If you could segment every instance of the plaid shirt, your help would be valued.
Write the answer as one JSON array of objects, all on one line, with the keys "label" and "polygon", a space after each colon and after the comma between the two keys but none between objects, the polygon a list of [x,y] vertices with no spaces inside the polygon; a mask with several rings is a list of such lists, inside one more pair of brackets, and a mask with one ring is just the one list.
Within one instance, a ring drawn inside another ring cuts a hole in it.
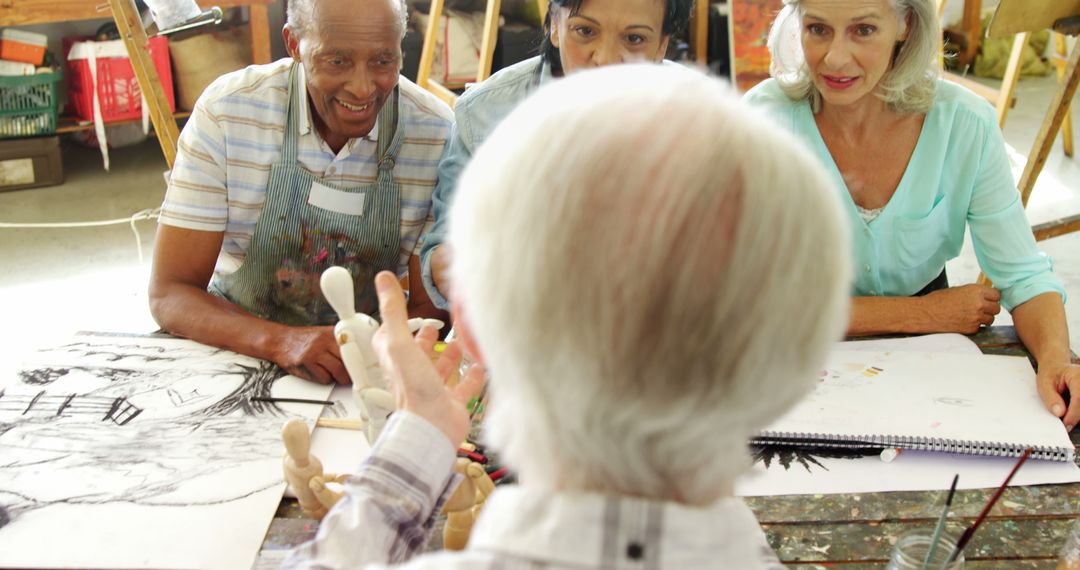
[{"label": "plaid shirt", "polygon": [[442,433],[417,415],[396,411],[359,473],[347,482],[346,495],[323,520],[315,539],[299,547],[285,563],[286,568],[386,568],[388,563],[402,569],[619,569],[782,568],[750,510],[737,498],[724,499],[707,508],[693,508],[673,503],[591,494],[554,494],[513,486],[499,487],[486,503],[466,549],[461,552],[438,552],[421,556],[435,517],[459,480],[451,471],[456,452]]}]

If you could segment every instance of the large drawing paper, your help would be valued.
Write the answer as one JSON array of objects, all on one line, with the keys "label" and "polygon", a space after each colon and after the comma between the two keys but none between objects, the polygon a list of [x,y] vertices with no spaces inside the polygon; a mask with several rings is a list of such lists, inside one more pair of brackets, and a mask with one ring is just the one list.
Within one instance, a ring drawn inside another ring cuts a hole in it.
[{"label": "large drawing paper", "polygon": [[283,493],[281,427],[289,417],[300,416],[311,422],[323,411],[321,406],[293,405],[287,407],[249,401],[251,396],[326,399],[331,389],[286,376],[269,363],[180,339],[89,334],[32,355],[18,373],[0,379],[0,565],[24,567],[205,568],[250,568]]},{"label": "large drawing paper", "polygon": [[886,352],[837,351],[831,354],[827,366],[814,381],[815,390],[791,411],[769,427],[767,433],[827,438],[864,438],[901,442],[967,442],[956,452],[998,454],[998,445],[1015,447],[1017,456],[1024,447],[1061,450],[1063,460],[1072,460],[1073,446],[1060,420],[1046,410],[1035,388],[1035,375],[1027,359],[1020,357],[896,351]]}]

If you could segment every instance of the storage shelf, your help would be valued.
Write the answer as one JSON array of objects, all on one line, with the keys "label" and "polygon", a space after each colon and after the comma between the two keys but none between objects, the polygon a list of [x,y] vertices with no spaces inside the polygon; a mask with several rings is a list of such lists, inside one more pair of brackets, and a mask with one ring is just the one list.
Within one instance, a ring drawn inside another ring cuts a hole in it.
[{"label": "storage shelf", "polygon": [[[59,118],[59,123],[55,134],[65,134],[82,131],[94,130],[94,122],[81,122],[77,118],[69,116],[63,116]],[[116,121],[112,121],[106,122],[106,125],[116,125],[142,121],[141,118]],[[192,113],[185,111],[180,111],[172,114],[177,120],[189,117]]]}]

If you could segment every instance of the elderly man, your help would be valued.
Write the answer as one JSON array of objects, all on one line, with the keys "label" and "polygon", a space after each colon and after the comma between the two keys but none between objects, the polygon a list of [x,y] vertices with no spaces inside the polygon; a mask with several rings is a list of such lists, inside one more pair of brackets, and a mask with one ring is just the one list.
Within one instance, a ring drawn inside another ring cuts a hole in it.
[{"label": "elderly man", "polygon": [[355,278],[357,311],[368,313],[378,311],[372,278],[384,269],[410,279],[409,309],[418,316],[435,316],[420,280],[417,252],[430,223],[430,207],[438,163],[453,119],[447,106],[399,75],[406,12],[402,0],[291,0],[283,36],[290,57],[265,66],[253,66],[217,79],[203,94],[181,136],[176,164],[171,174],[156,241],[149,299],[153,316],[163,328],[175,334],[275,362],[292,374],[323,383],[349,381],[330,327],[337,319],[318,289],[321,272],[332,264],[347,267]]},{"label": "elderly man", "polygon": [[[545,87],[511,114],[480,149],[464,175],[451,217],[453,305],[464,346],[491,372],[491,398],[484,426],[489,443],[520,475],[521,486],[498,488],[487,502],[464,552],[417,557],[406,568],[760,568],[778,564],[750,510],[732,495],[735,478],[748,466],[747,440],[811,389],[810,380],[845,325],[850,266],[842,216],[825,172],[798,142],[737,100],[723,84],[692,71],[649,65],[627,65],[586,72]],[[384,322],[375,340],[384,367],[395,384],[399,407],[357,475],[345,483],[347,493],[323,521],[316,538],[299,549],[286,565],[303,568],[339,568],[405,562],[424,548],[433,518],[457,482],[450,469],[470,423],[461,403],[480,383],[472,374],[452,392],[444,387],[439,370],[426,355],[432,330],[415,340],[408,334],[403,296],[392,274],[376,278]]]}]

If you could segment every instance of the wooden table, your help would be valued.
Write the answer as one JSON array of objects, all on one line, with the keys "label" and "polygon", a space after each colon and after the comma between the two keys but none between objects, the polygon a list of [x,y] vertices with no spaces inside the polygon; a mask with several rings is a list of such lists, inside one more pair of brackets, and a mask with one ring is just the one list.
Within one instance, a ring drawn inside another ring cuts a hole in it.
[{"label": "wooden table", "polygon": [[[944,491],[923,491],[826,495],[797,495],[747,498],[746,502],[757,516],[771,544],[785,564],[792,568],[837,567],[848,569],[880,567],[886,563],[894,541],[909,530],[931,528],[940,514]],[[1054,568],[1057,555],[1075,521],[1080,515],[1080,484],[1009,487],[965,551],[967,569],[1009,568]],[[317,527],[316,522],[303,516],[294,500],[286,499],[282,503],[264,542],[263,553],[287,549],[313,537]],[[986,354],[1030,356],[1018,340],[1013,327],[993,327],[971,337]],[[951,510],[952,520],[970,524],[993,493],[992,489],[958,490]],[[1073,444],[1080,444],[1080,433],[1073,432]],[[431,541],[437,548],[437,536]]]},{"label": "wooden table", "polygon": [[[75,20],[111,18],[107,1],[103,0],[0,0],[0,27],[48,23]],[[205,9],[214,6],[223,8],[249,6],[250,10],[249,22],[251,37],[253,63],[258,64],[270,63],[271,56],[268,6],[276,0],[197,0],[198,4]]]}]

